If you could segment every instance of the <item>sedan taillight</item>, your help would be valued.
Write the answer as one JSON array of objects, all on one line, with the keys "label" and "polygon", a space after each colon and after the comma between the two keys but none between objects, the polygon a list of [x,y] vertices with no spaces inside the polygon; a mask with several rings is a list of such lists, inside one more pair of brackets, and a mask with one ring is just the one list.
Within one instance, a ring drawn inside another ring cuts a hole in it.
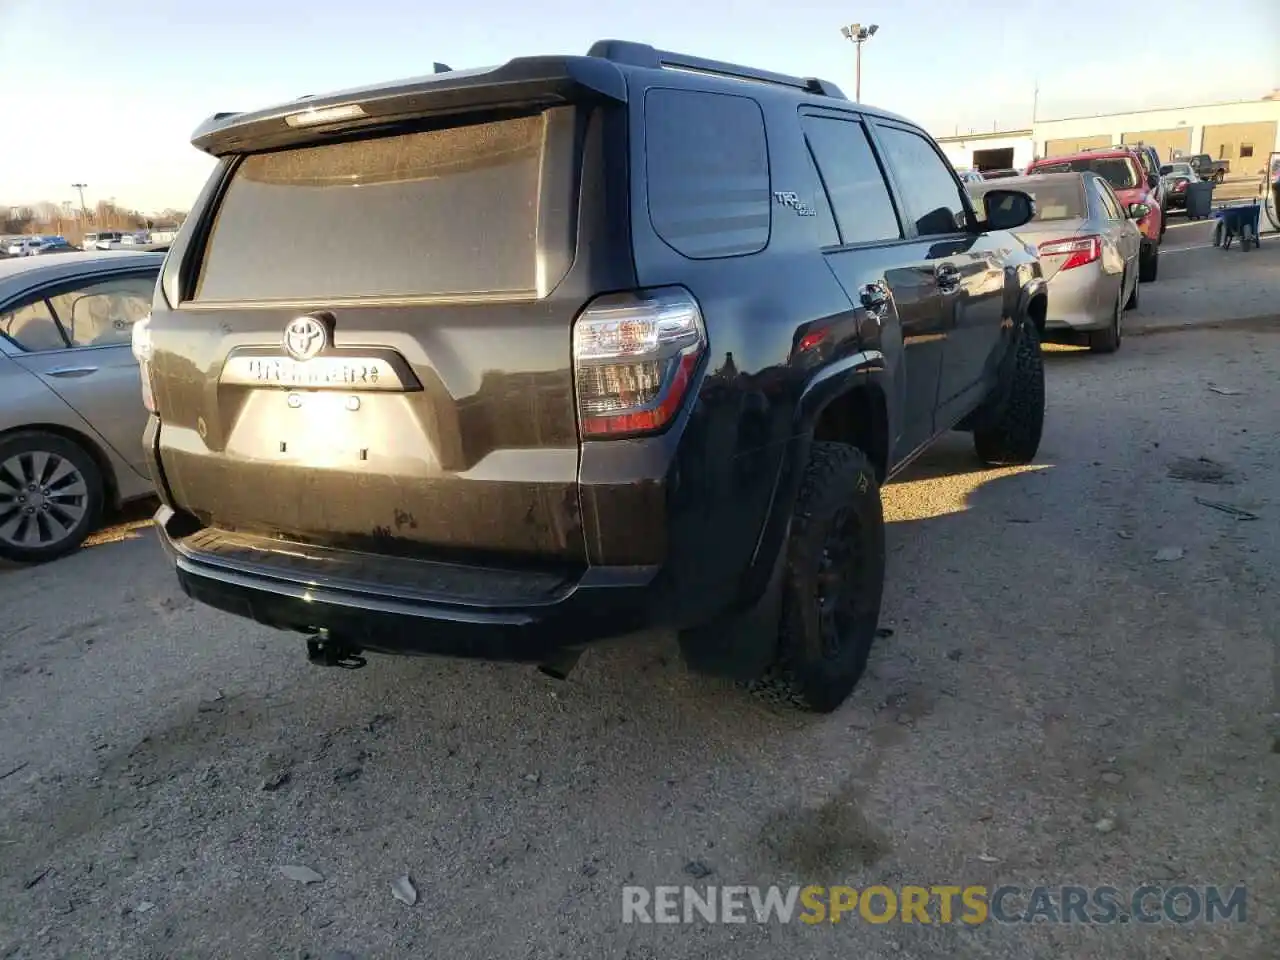
[{"label": "sedan taillight", "polygon": [[139,365],[142,398],[145,409],[152,414],[157,413],[153,392],[151,374],[152,345],[150,330],[151,314],[133,323],[131,337],[132,352]]},{"label": "sedan taillight", "polygon": [[704,323],[698,303],[688,291],[678,286],[602,296],[591,302],[576,320],[573,332],[573,356],[579,421],[583,439],[625,436],[655,432],[667,427],[680,410],[708,344]]},{"label": "sedan taillight", "polygon": [[1039,245],[1040,257],[1061,256],[1067,257],[1066,261],[1061,265],[1060,270],[1068,270],[1097,261],[1101,255],[1101,239],[1097,236],[1085,236],[1044,242]]}]

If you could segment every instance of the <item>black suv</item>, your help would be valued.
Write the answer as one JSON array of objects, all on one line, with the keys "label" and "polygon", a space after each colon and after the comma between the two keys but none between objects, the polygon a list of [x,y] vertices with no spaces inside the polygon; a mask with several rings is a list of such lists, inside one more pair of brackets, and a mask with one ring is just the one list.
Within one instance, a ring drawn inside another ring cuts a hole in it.
[{"label": "black suv", "polygon": [[515,659],[565,669],[587,641],[653,627],[675,628],[693,668],[772,684],[814,710],[834,709],[862,674],[876,629],[885,570],[880,486],[944,430],[972,429],[979,457],[990,463],[1026,463],[1038,450],[1045,403],[1039,339],[1047,299],[1036,255],[1010,233],[1035,211],[1026,193],[990,190],[980,215],[931,137],[907,120],[851,103],[832,85],[605,40],[583,57],[536,57],[209,119],[192,141],[220,161],[168,256],[150,317],[134,331],[151,418],[145,441],[163,504],[156,518],[186,593],[215,607],[308,635],[309,655],[322,662],[360,663],[362,650]]}]

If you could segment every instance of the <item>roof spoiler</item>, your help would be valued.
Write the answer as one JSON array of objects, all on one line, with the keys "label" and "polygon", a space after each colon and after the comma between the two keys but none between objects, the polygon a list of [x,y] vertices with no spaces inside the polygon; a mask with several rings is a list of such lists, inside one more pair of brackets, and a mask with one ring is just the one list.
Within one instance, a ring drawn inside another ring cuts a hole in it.
[{"label": "roof spoiler", "polygon": [[192,145],[214,156],[277,148],[322,139],[330,135],[426,117],[529,106],[547,106],[593,99],[626,103],[627,83],[617,65],[594,57],[534,57],[514,59],[499,67],[453,71],[442,64],[432,64],[445,69],[426,76],[390,84],[317,96],[249,113],[218,113],[206,120],[192,135]]}]

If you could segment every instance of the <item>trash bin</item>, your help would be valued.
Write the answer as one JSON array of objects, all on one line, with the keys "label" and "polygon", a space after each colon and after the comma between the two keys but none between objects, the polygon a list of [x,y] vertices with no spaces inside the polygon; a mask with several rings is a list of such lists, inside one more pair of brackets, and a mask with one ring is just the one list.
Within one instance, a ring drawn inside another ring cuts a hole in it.
[{"label": "trash bin", "polygon": [[1188,184],[1186,191],[1186,213],[1189,220],[1200,220],[1209,217],[1212,211],[1212,198],[1215,185],[1211,180]]}]

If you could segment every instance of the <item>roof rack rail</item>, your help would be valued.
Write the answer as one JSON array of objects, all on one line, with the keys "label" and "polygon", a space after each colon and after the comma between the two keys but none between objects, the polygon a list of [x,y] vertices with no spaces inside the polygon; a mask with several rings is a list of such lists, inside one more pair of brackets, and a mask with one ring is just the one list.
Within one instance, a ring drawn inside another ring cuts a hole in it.
[{"label": "roof rack rail", "polygon": [[619,40],[599,40],[588,50],[588,56],[601,58],[620,64],[651,69],[674,69],[792,87],[814,94],[839,99],[848,99],[834,83],[814,77],[797,77],[725,62],[708,59],[657,49],[651,45]]}]

